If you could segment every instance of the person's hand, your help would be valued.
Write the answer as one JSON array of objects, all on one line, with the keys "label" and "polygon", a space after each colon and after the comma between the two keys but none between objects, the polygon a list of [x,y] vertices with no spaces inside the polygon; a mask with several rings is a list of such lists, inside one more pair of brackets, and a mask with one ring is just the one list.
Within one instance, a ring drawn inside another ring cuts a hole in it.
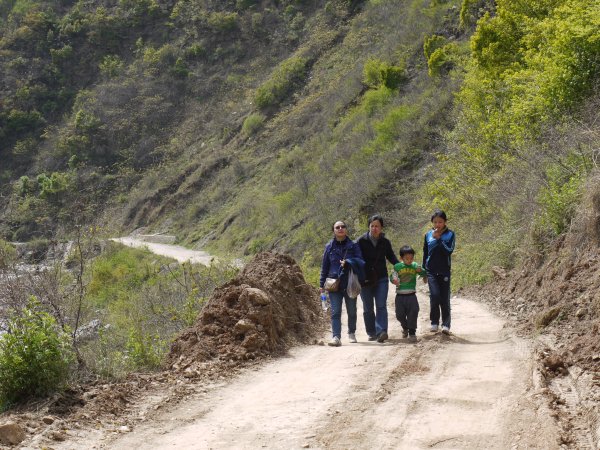
[{"label": "person's hand", "polygon": [[340,259],[340,264],[342,268],[345,267],[346,261],[345,259],[341,260]]},{"label": "person's hand", "polygon": [[441,236],[441,229],[435,228],[437,229],[434,229],[433,235],[432,235],[434,239],[439,239]]},{"label": "person's hand", "polygon": [[320,293],[321,295],[324,291],[325,292],[324,288],[322,287],[319,288]]},{"label": "person's hand", "polygon": [[423,283],[426,284],[428,283],[428,279],[426,278],[422,278]]}]

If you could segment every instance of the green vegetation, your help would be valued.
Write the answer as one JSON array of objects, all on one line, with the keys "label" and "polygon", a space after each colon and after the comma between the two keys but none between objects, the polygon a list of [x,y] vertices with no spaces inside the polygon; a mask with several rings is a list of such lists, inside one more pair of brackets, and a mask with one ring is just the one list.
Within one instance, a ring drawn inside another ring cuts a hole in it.
[{"label": "green vegetation", "polygon": [[[15,0],[0,7],[0,74],[5,86],[0,99],[1,218],[0,235],[9,241],[74,234],[74,223],[96,221],[118,231],[143,227],[168,229],[188,244],[200,243],[216,254],[246,255],[273,248],[293,254],[308,268],[316,266],[332,220],[345,218],[356,234],[365,229],[365,217],[378,211],[388,218],[388,233],[400,242],[415,242],[425,229],[432,207],[445,208],[458,235],[455,286],[486,281],[491,263],[513,267],[524,254],[543,252],[569,225],[589,174],[595,169],[596,91],[600,61],[598,7],[583,0],[471,0],[283,1],[268,5],[254,0],[215,2],[178,1],[171,5],[153,1],[120,1],[110,7],[80,2],[59,5],[38,0]],[[156,334],[133,331],[118,339],[139,343],[128,347],[150,362]],[[85,220],[70,221],[73,205],[89,204]]]},{"label": "green vegetation", "polygon": [[9,319],[7,326],[8,332],[0,336],[0,408],[3,409],[12,404],[33,397],[44,396],[64,387],[69,378],[70,368],[74,360],[74,355],[70,346],[68,335],[59,328],[54,318],[47,313],[41,310],[39,302],[34,297],[23,311],[15,311]]},{"label": "green vegetation", "polygon": [[[466,235],[478,234],[477,240],[494,243],[496,261],[482,260],[482,269],[486,274],[490,265],[500,263],[512,268],[520,259],[518,255],[529,245],[535,245],[540,252],[569,226],[581,194],[581,186],[594,166],[594,146],[578,124],[585,123],[593,129],[594,114],[583,107],[597,82],[600,65],[600,41],[598,37],[600,11],[587,1],[538,0],[524,3],[505,0],[496,2],[495,14],[486,13],[479,21],[471,41],[471,56],[456,107],[457,124],[447,138],[454,151],[439,156],[439,163],[431,172],[432,182],[424,187],[425,199],[446,209]],[[466,258],[478,259],[489,251],[488,245],[473,249]],[[466,277],[465,283],[483,281],[477,278]],[[440,39],[434,38],[437,48],[431,55],[440,50]]]},{"label": "green vegetation", "polygon": [[128,248],[113,244],[103,254],[92,261],[90,268],[91,274],[87,287],[84,301],[89,311],[101,311],[102,322],[110,325],[101,331],[100,340],[84,345],[81,349],[86,365],[99,375],[110,378],[119,377],[131,371],[155,369],[159,367],[175,335],[184,328],[193,324],[203,305],[215,287],[235,276],[236,268],[222,264],[215,264],[210,267],[173,264],[164,258],[160,258],[144,250]]},{"label": "green vegetation", "polygon": [[303,81],[306,74],[307,59],[300,57],[292,57],[280,64],[273,72],[268,80],[261,86],[257,90],[255,98],[256,105],[260,108],[265,108],[278,105],[282,101]]}]

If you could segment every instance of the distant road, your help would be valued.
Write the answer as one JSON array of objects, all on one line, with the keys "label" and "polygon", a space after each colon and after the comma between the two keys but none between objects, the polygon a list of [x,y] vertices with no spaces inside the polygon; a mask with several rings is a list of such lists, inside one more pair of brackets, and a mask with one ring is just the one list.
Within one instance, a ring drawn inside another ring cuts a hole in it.
[{"label": "distant road", "polygon": [[205,265],[210,265],[211,261],[215,258],[206,252],[202,251],[188,249],[181,246],[151,242],[135,237],[122,237],[110,239],[124,245],[136,248],[146,248],[152,252],[159,255],[170,257],[180,262],[184,262],[199,263]]}]

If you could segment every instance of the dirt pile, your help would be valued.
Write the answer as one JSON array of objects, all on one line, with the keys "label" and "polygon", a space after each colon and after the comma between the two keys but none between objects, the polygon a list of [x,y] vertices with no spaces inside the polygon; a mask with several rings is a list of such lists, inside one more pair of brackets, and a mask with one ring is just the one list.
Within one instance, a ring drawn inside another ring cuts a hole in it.
[{"label": "dirt pile", "polygon": [[525,265],[517,270],[507,272],[500,268],[494,270],[495,282],[481,289],[478,294],[492,302],[499,311],[512,318],[519,324],[521,331],[554,335],[560,349],[558,356],[566,367],[576,365],[595,374],[600,385],[600,342],[598,335],[600,328],[600,218],[600,175],[591,180],[579,211],[568,233],[555,242],[551,251],[543,255],[533,255]]},{"label": "dirt pile", "polygon": [[300,268],[290,256],[266,252],[258,255],[230,282],[215,290],[200,314],[195,325],[181,334],[172,345],[168,360],[169,367],[176,370],[202,371],[202,363],[218,360],[223,361],[246,361],[272,355],[281,355],[293,344],[314,342],[323,331],[325,324],[316,289],[306,283]]},{"label": "dirt pile", "polygon": [[550,250],[537,252],[533,250],[528,261],[517,270],[507,271],[499,267],[493,270],[495,280],[487,286],[465,290],[464,294],[489,303],[501,314],[508,317],[518,332],[535,338],[538,367],[553,416],[563,429],[561,437],[563,444],[569,448],[600,448],[600,341],[598,337],[600,328],[600,176],[596,176],[589,184],[580,209],[568,232],[550,246]]}]

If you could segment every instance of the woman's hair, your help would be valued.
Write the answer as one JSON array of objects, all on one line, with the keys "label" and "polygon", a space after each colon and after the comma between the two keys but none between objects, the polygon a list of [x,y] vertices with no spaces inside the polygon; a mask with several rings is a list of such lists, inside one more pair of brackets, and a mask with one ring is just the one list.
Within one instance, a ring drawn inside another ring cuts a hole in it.
[{"label": "woman's hair", "polygon": [[400,256],[402,257],[407,254],[412,254],[413,256],[415,255],[415,251],[411,246],[407,245],[401,247],[399,251]]},{"label": "woman's hair", "polygon": [[376,214],[368,218],[368,225],[369,225],[374,221],[379,221],[381,225],[381,227],[384,227],[384,223],[382,215]]},{"label": "woman's hair", "polygon": [[337,221],[334,221],[331,227],[331,228],[334,233],[335,229],[335,225],[337,222],[341,222],[346,228],[347,229],[348,227],[346,223],[344,221],[340,220],[335,220]]},{"label": "woman's hair", "polygon": [[439,209],[435,209],[431,217],[431,221],[432,221],[437,217],[441,218],[445,221],[447,221],[447,217],[444,211],[443,211]]}]

